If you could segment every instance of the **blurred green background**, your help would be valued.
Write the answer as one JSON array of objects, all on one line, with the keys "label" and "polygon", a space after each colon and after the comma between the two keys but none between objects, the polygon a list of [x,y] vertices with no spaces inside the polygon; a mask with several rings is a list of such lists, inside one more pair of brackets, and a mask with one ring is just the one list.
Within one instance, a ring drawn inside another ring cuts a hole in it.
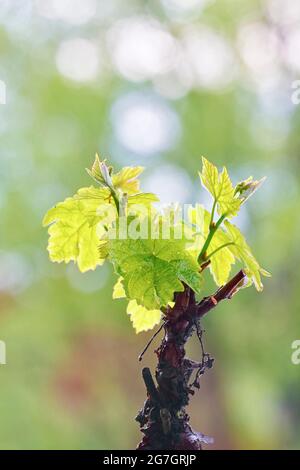
[{"label": "blurred green background", "polygon": [[[84,168],[92,163],[96,150],[118,167],[137,163],[148,167],[143,176],[143,189],[158,192],[163,202],[208,202],[207,195],[200,187],[197,174],[203,154],[219,166],[226,165],[235,182],[251,174],[256,178],[266,175],[268,179],[261,190],[251,199],[235,222],[242,228],[260,263],[273,274],[261,295],[253,289],[244,290],[205,318],[206,348],[216,359],[215,367],[204,376],[200,392],[194,398],[190,407],[193,427],[215,438],[214,449],[300,448],[300,367],[291,363],[292,341],[300,339],[299,292],[299,202],[300,107],[292,101],[292,83],[300,77],[300,4],[298,0],[126,0],[0,0],[0,78],[2,82],[2,103],[6,85],[6,104],[0,104],[0,339],[6,342],[8,364],[0,366],[0,448],[19,449],[118,449],[134,448],[140,436],[134,417],[145,397],[137,356],[151,334],[136,335],[125,312],[125,302],[110,299],[114,278],[110,265],[86,274],[79,274],[73,265],[54,265],[47,259],[47,232],[41,225],[43,215],[48,208],[90,182]],[[154,367],[154,345],[144,358],[144,364]],[[192,339],[189,353],[197,359],[199,344]],[[213,292],[214,286],[207,276],[205,294]]]}]

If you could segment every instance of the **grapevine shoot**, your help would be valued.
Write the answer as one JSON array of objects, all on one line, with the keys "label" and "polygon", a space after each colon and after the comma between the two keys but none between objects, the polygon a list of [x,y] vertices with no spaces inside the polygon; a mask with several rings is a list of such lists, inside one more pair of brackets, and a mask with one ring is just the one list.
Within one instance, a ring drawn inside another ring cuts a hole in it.
[{"label": "grapevine shoot", "polygon": [[[176,204],[161,208],[158,204],[159,200],[155,194],[141,192],[139,178],[143,170],[142,166],[126,167],[117,172],[97,155],[93,164],[87,171],[93,181],[93,185],[79,189],[76,194],[53,207],[45,215],[43,225],[48,227],[49,237],[48,250],[51,261],[68,263],[73,261],[81,272],[98,269],[106,262],[112,263],[116,276],[116,280],[112,295],[113,299],[127,299],[127,312],[137,334],[160,325],[159,331],[164,327],[164,336],[160,346],[157,350],[158,364],[155,372],[156,384],[149,368],[145,367],[142,372],[147,392],[147,400],[136,418],[140,425],[143,436],[138,449],[163,449],[192,450],[201,449],[203,443],[211,443],[210,438],[192,430],[186,410],[190,397],[199,386],[199,381],[205,370],[212,367],[213,360],[204,349],[200,319],[223,300],[229,299],[240,289],[253,285],[259,291],[263,290],[262,276],[269,276],[268,272],[259,265],[241,231],[232,221],[247,200],[263,184],[264,178],[257,181],[250,177],[234,186],[225,167],[220,173],[216,166],[202,157],[202,170],[199,174],[200,183],[210,193],[213,207],[209,211],[201,203],[182,207]],[[195,331],[201,345],[202,357],[199,363],[185,357],[185,343]],[[207,270],[212,275],[217,290],[212,296],[205,293],[205,278]],[[231,273],[236,262],[242,268],[230,279]]]}]

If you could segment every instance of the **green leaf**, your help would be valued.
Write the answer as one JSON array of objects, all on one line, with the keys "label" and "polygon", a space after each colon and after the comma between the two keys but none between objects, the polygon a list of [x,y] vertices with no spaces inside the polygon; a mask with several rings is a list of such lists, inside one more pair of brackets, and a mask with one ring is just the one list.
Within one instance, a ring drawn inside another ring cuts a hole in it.
[{"label": "green leaf", "polygon": [[174,293],[183,290],[182,280],[198,293],[201,289],[201,276],[199,273],[199,267],[196,261],[186,250],[186,241],[183,239],[140,239],[135,240],[129,238],[124,240],[120,239],[109,240],[109,255],[117,273],[124,278],[124,287],[128,298],[136,300],[139,304],[144,306],[149,309],[158,309],[166,305],[173,300]]},{"label": "green leaf", "polygon": [[220,216],[224,215],[227,217],[231,217],[237,215],[241,203],[238,198],[236,198],[233,186],[225,166],[220,174],[219,174],[216,167],[206,159],[202,157],[203,166],[201,174],[200,172],[200,177],[202,184],[212,195],[215,203],[217,204],[218,212]]},{"label": "green leaf", "polygon": [[[104,215],[98,215],[98,210],[101,205],[106,203],[107,191],[91,187],[80,189],[74,197],[69,198],[50,209],[46,214],[43,220],[43,226],[51,225],[48,230],[49,234],[48,250],[50,259],[56,262],[68,262],[72,261],[76,262],[80,271],[84,272],[91,269],[93,270],[99,265],[103,264],[105,256],[101,256],[101,250],[98,249],[104,244],[100,240],[101,226],[106,220]],[[102,227],[102,234],[104,230]]]},{"label": "green leaf", "polygon": [[100,184],[107,187],[115,190],[119,190],[130,195],[135,194],[139,192],[139,180],[136,178],[143,172],[144,168],[140,166],[136,167],[125,167],[117,173],[113,174],[113,168],[107,165],[105,160],[101,161],[97,153],[94,162],[91,169],[87,169],[88,174],[96,181]]},{"label": "green leaf", "polygon": [[266,179],[266,177],[261,178],[260,180],[256,180],[254,181],[252,176],[247,179],[237,184],[234,192],[235,196],[239,198],[242,204],[248,200],[256,191],[258,189],[259,189]]},{"label": "green leaf", "polygon": [[113,299],[117,299],[124,298],[126,297],[126,293],[124,289],[123,282],[123,278],[121,277],[119,277],[113,289],[113,296],[112,294]]},{"label": "green leaf", "polygon": [[142,306],[137,304],[136,300],[131,300],[128,305],[127,312],[130,316],[134,327],[136,331],[136,333],[140,333],[142,331],[146,331],[151,329],[161,321],[162,314],[160,310],[156,309],[149,310]]},{"label": "green leaf", "polygon": [[218,170],[215,165],[209,162],[206,158],[202,157],[202,173],[199,173],[200,178],[203,186],[210,192],[212,196],[216,199],[219,191],[219,177]]},{"label": "green leaf", "polygon": [[124,278],[125,288],[130,299],[136,299],[137,302],[149,309],[158,309],[162,306],[166,306],[169,301],[173,299],[174,292],[179,292],[184,290],[182,283],[179,281],[176,270],[167,262],[151,255],[147,260],[140,262],[138,267],[129,273],[124,274]]},{"label": "green leaf", "polygon": [[240,207],[240,201],[234,198],[234,189],[226,168],[224,167],[222,172],[219,177],[219,189],[217,197],[218,211],[219,215],[226,214],[226,217],[231,217],[237,215]]},{"label": "green leaf", "polygon": [[244,264],[246,273],[251,282],[253,282],[257,290],[260,291],[264,288],[261,280],[261,275],[270,276],[268,272],[260,267],[259,264],[253,255],[249,246],[247,243],[245,238],[237,227],[228,221],[225,221],[225,225],[230,239],[234,244],[229,246],[228,248],[234,256]]},{"label": "green leaf", "polygon": [[97,206],[105,201],[109,201],[110,194],[109,190],[105,188],[97,188],[93,186],[89,186],[89,187],[80,188],[74,196],[74,198],[80,200],[85,201],[85,204],[88,204],[92,206],[92,208]]},{"label": "green leaf", "polygon": [[139,194],[132,195],[128,197],[128,205],[130,206],[135,205],[139,205],[139,204],[147,206],[152,204],[153,202],[157,202],[160,200],[159,199],[155,194],[151,193],[137,193]]},{"label": "green leaf", "polygon": [[[92,217],[96,215],[98,210],[103,208],[104,204],[110,205],[111,198],[109,190],[105,188],[96,188],[91,186],[79,189],[77,193],[72,197],[76,200],[81,201],[81,206],[86,213],[90,212],[90,214]],[[114,206],[111,206],[112,211],[114,208]]]},{"label": "green leaf", "polygon": [[[235,262],[235,258],[229,249],[226,247],[220,248],[224,245],[232,241],[220,226],[211,240],[207,257],[211,261],[209,268],[215,282],[219,287],[228,281],[231,271],[231,267]],[[195,242],[191,247],[195,257],[198,255],[208,235],[211,216],[209,212],[200,204],[195,204],[197,205],[189,210],[189,220],[196,228],[197,234]]]},{"label": "green leaf", "polygon": [[86,170],[91,177],[97,182],[102,185],[107,187],[112,188],[113,184],[111,179],[112,167],[108,167],[105,160],[101,161],[98,155],[96,153],[94,162],[91,169],[86,169]]},{"label": "green leaf", "polygon": [[144,170],[144,168],[140,166],[136,167],[125,167],[119,172],[113,175],[112,178],[113,186],[117,189],[119,189],[126,193],[130,195],[135,194],[139,192],[139,181],[137,178]]},{"label": "green leaf", "polygon": [[189,257],[185,260],[183,259],[179,260],[171,261],[171,265],[175,268],[178,278],[191,288],[194,292],[199,293],[201,292],[203,280],[202,277],[199,273],[199,266],[196,260]]},{"label": "green leaf", "polygon": [[100,240],[98,246],[98,250],[100,258],[104,260],[108,257],[109,251],[108,252],[109,248],[108,240],[107,240],[103,239],[105,240]]},{"label": "green leaf", "polygon": [[49,234],[48,251],[51,260],[57,262],[63,261],[67,263],[72,260],[77,263],[80,271],[84,272],[90,269],[95,269],[97,265],[103,264],[104,260],[100,259],[98,248],[99,239],[96,230],[97,218],[84,213],[82,206],[80,201],[73,198],[67,198],[66,200],[48,211],[44,219],[44,225],[52,224],[48,230]]},{"label": "green leaf", "polygon": [[[228,243],[229,243],[229,239],[222,229],[218,229],[216,233],[211,242],[208,257],[211,261],[209,268],[212,275],[217,286],[221,286],[225,284],[229,279],[232,267],[235,262],[235,258],[228,246],[226,246],[220,249],[219,248]],[[216,252],[210,257],[210,253],[213,253],[215,250]]]}]

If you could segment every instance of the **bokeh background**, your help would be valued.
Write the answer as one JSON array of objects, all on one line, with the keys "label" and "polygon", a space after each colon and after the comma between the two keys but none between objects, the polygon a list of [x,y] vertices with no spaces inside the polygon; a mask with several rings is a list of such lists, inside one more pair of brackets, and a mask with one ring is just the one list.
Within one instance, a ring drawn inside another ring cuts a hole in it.
[{"label": "bokeh background", "polygon": [[[299,166],[300,106],[292,101],[293,81],[300,79],[300,0],[126,0],[0,0],[0,79],[6,84],[6,104],[0,104],[0,339],[7,343],[7,365],[0,365],[0,449],[132,449],[140,436],[134,418],[145,397],[137,357],[150,335],[136,335],[125,312],[125,302],[110,299],[114,278],[110,265],[82,275],[72,265],[54,265],[47,259],[47,232],[40,226],[43,215],[48,208],[90,182],[84,168],[92,163],[96,150],[117,166],[139,164],[147,167],[143,177],[143,188],[158,193],[163,202],[207,202],[207,196],[199,184],[200,155],[204,155],[219,166],[227,165],[235,182],[251,174],[255,177],[268,176],[266,184],[247,204],[236,222],[244,231],[260,263],[273,274],[261,295],[253,289],[243,290],[230,302],[224,303],[204,320],[207,350],[216,358],[215,368],[206,374],[190,408],[193,426],[216,439],[212,448],[227,449],[300,448],[300,367],[291,363],[292,341],[300,339]],[[188,348],[195,359],[199,353],[199,344],[193,339]],[[144,359],[144,364],[154,367],[153,345]],[[207,276],[205,293],[213,292],[214,286]]]}]

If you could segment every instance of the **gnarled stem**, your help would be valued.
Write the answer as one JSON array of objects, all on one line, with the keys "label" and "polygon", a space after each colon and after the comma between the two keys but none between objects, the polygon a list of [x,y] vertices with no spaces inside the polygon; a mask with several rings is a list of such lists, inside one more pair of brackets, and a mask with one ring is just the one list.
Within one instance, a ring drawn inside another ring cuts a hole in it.
[{"label": "gnarled stem", "polygon": [[[213,359],[204,350],[202,342],[202,332],[200,324],[200,319],[224,299],[230,299],[244,283],[246,276],[244,272],[240,270],[227,284],[222,287],[212,296],[204,298],[197,304],[194,293],[186,286],[184,292],[176,294],[174,307],[165,310],[164,336],[160,346],[156,351],[158,362],[155,373],[156,384],[148,367],[143,369],[143,377],[147,391],[147,399],[143,408],[139,413],[136,419],[140,424],[141,431],[144,435],[138,446],[140,450],[200,450],[203,443],[211,443],[211,439],[198,432],[193,431],[189,424],[189,417],[185,409],[189,402],[190,396],[194,394],[195,388],[199,388],[199,379],[206,369],[212,367]],[[197,363],[185,357],[185,344],[195,331],[201,343],[202,353],[201,362]],[[192,382],[192,377],[196,370],[195,378]]]}]

